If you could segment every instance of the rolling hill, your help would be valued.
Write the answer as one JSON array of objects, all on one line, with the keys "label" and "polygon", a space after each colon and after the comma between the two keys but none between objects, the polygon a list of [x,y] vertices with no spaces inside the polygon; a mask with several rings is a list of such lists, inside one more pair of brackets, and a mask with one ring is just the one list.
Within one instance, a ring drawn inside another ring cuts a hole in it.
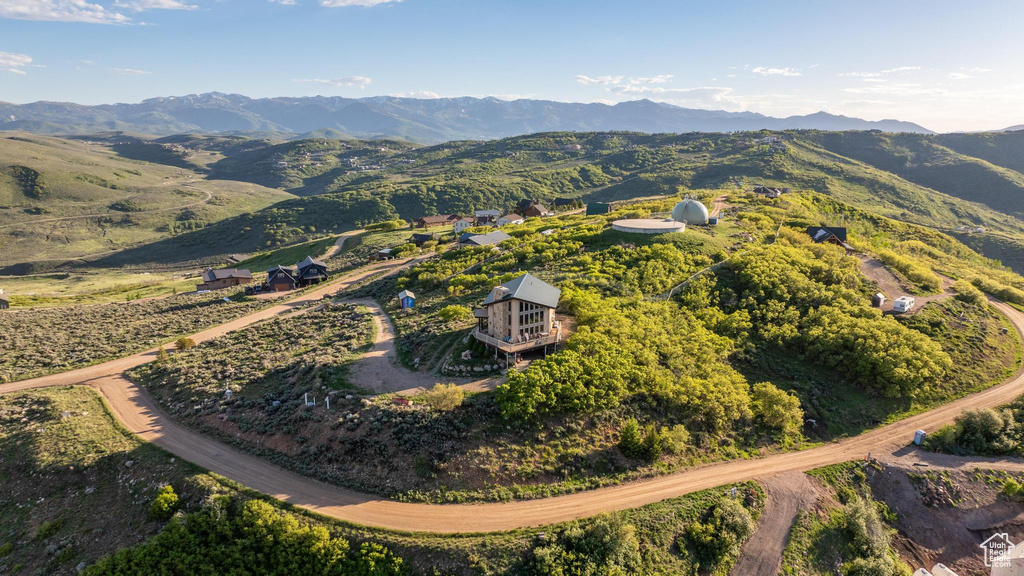
[{"label": "rolling hill", "polygon": [[71,103],[41,102],[19,105],[0,102],[0,130],[19,130],[48,134],[67,134],[109,131],[130,131],[166,135],[188,132],[207,133],[226,132],[326,135],[365,138],[396,138],[425,143],[472,139],[493,139],[545,131],[559,131],[726,132],[771,129],[869,130],[874,129],[897,132],[929,133],[927,129],[912,123],[894,120],[868,121],[820,112],[804,116],[777,118],[755,113],[691,109],[645,100],[632,101],[611,105],[599,103],[575,103],[522,99],[512,101],[473,97],[422,99],[381,96],[355,99],[338,97],[268,98],[254,99],[236,94],[208,93],[148,99],[140,103],[86,106]]}]

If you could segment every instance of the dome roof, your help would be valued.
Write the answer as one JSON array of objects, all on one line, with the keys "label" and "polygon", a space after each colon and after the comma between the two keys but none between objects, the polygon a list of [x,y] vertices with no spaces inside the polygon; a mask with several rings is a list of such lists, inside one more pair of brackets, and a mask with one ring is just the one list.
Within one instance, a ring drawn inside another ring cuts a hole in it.
[{"label": "dome roof", "polygon": [[696,199],[687,198],[678,203],[672,210],[672,218],[677,221],[686,223],[692,225],[704,225],[708,223],[709,212],[705,205]]}]

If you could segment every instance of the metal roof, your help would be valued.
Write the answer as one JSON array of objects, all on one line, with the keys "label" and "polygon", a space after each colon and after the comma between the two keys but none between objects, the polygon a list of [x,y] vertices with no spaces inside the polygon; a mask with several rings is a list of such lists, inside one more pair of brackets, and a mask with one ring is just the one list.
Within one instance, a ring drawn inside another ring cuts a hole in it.
[{"label": "metal roof", "polygon": [[489,293],[484,302],[487,305],[511,299],[517,299],[551,308],[557,307],[561,292],[559,288],[542,281],[531,274],[527,273],[519,277],[497,287]]}]

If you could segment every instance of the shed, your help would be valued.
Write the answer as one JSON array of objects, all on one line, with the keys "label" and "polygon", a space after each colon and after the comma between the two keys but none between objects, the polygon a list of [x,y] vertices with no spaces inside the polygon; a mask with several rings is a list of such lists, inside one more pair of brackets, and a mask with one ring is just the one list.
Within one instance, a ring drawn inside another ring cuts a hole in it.
[{"label": "shed", "polygon": [[438,238],[437,234],[429,233],[416,233],[411,236],[410,240],[418,247],[423,247],[425,243],[437,240]]},{"label": "shed", "polygon": [[719,218],[716,216],[710,216],[707,221],[707,225],[711,226],[715,226],[719,223]]},{"label": "shed", "polygon": [[592,202],[586,205],[586,215],[598,215],[607,214],[611,212],[611,205],[607,203]]},{"label": "shed", "polygon": [[883,306],[887,299],[882,293],[877,293],[871,297],[871,303],[873,307],[877,307],[879,308]]},{"label": "shed", "polygon": [[9,296],[5,294],[0,293],[0,309],[8,309],[10,306]]},{"label": "shed", "polygon": [[398,298],[400,302],[400,306],[402,310],[409,309],[413,309],[415,302],[415,297],[414,293],[408,290],[403,290],[398,294]]}]

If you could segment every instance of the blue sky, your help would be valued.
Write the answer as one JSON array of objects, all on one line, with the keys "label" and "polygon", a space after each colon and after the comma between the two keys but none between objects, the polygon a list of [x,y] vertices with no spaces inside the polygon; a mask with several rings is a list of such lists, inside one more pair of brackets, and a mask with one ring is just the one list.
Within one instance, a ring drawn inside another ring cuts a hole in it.
[{"label": "blue sky", "polygon": [[366,96],[386,94],[425,97],[466,95],[613,102],[644,98],[698,108],[753,111],[778,116],[825,111],[870,119],[900,118],[937,130],[996,129],[1024,122],[1024,42],[1018,29],[1024,20],[1024,2],[870,1],[716,2],[473,0],[0,0],[0,100],[19,103],[50,99],[90,104],[139,101],[145,98],[214,91],[241,93],[253,97],[317,95]]}]

